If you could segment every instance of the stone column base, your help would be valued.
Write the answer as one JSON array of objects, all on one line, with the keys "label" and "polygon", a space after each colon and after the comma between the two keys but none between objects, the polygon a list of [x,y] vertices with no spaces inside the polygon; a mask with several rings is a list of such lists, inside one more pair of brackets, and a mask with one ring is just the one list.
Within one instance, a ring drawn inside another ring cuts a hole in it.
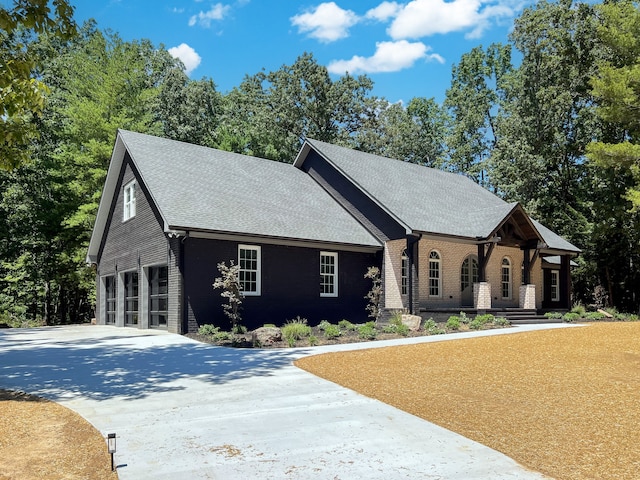
[{"label": "stone column base", "polygon": [[526,309],[536,309],[536,305],[535,284],[529,284],[525,285],[521,285],[519,293],[519,308]]},{"label": "stone column base", "polygon": [[487,310],[491,309],[491,305],[492,301],[491,296],[491,284],[487,282],[483,282],[479,283],[474,283],[474,308],[477,310]]}]

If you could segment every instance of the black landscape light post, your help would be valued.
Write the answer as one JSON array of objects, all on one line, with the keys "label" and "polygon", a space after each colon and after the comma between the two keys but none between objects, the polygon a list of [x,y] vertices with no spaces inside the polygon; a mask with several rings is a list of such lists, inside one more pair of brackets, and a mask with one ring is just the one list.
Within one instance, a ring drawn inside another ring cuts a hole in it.
[{"label": "black landscape light post", "polygon": [[110,433],[107,435],[108,449],[109,454],[110,452],[111,458],[111,470],[113,471],[115,470],[114,463],[114,455],[116,451],[116,434],[114,433]]}]

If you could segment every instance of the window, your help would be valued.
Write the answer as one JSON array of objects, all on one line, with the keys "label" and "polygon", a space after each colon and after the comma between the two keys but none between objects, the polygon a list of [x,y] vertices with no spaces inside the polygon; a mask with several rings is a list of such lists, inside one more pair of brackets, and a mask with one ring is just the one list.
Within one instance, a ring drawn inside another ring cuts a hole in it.
[{"label": "window", "polygon": [[434,297],[441,297],[441,287],[440,283],[441,275],[440,265],[441,263],[440,254],[436,251],[431,251],[429,257],[429,296]]},{"label": "window", "polygon": [[406,250],[402,252],[401,263],[401,295],[408,295],[408,285],[409,263],[409,259],[407,255]]},{"label": "window", "polygon": [[511,264],[509,259],[505,257],[502,259],[501,274],[501,281],[502,299],[511,299]]},{"label": "window", "polygon": [[261,294],[260,275],[260,246],[239,245],[238,263],[239,267],[239,280],[242,293],[247,296],[257,296]]},{"label": "window", "polygon": [[473,287],[474,283],[478,283],[479,276],[478,269],[478,263],[475,257],[467,257],[463,262],[461,268],[461,291],[465,291],[465,290],[470,288],[473,293]]},{"label": "window", "polygon": [[123,218],[125,222],[126,221],[132,218],[136,215],[136,182],[132,181],[124,187],[124,214]]},{"label": "window", "polygon": [[560,301],[559,286],[559,270],[552,270],[550,273],[550,293],[551,301],[555,302]]},{"label": "window", "polygon": [[138,272],[125,272],[124,277],[125,299],[125,325],[138,325]]},{"label": "window", "polygon": [[104,278],[105,292],[105,323],[108,324],[115,325],[116,321],[116,281],[115,276],[109,276]]},{"label": "window", "polygon": [[149,325],[152,327],[167,327],[168,295],[168,270],[167,266],[149,267]]},{"label": "window", "polygon": [[330,252],[320,252],[320,296],[325,297],[338,297],[338,292],[337,278],[338,270],[338,254]]}]

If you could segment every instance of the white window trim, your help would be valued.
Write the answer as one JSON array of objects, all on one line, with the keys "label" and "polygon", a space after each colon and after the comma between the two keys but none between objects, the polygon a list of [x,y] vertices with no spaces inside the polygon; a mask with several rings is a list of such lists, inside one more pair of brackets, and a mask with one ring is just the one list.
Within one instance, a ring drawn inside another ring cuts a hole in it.
[{"label": "white window trim", "polygon": [[332,276],[333,278],[333,293],[320,293],[320,297],[338,297],[338,253],[334,252],[320,251],[320,265],[319,272],[321,276],[323,275],[322,270],[322,256],[330,257],[334,257],[334,272]]},{"label": "white window trim", "polygon": [[[123,191],[123,221],[128,221],[136,216],[136,204],[137,186],[137,182],[134,180],[124,186]],[[127,194],[129,194],[129,201],[127,201]],[[133,195],[130,193],[133,192]]]},{"label": "white window trim", "polygon": [[405,249],[401,256],[401,295],[407,296],[409,292],[409,258]]},{"label": "white window trim", "polygon": [[[428,280],[429,298],[442,298],[442,256],[438,250],[432,250],[429,252],[428,263]],[[438,264],[438,273],[439,275],[437,279],[438,291],[438,295],[431,295],[431,279],[432,281],[430,263],[433,262]],[[438,255],[438,259],[431,259],[431,253],[434,252]]]},{"label": "white window trim", "polygon": [[[240,250],[253,250],[257,252],[256,261],[257,265],[256,272],[256,291],[241,291],[243,296],[261,296],[261,247],[256,245],[238,244],[238,256],[237,261],[240,266]],[[252,270],[245,270],[248,271],[254,271]]]},{"label": "white window trim", "polygon": [[[500,276],[501,296],[503,300],[510,300],[512,297],[512,276],[513,278],[512,264],[511,260],[507,257],[503,257],[501,263]],[[509,272],[508,275],[508,282],[503,281],[503,269],[507,268]],[[508,296],[504,296],[503,286],[507,282],[508,288]],[[507,260],[508,264],[507,265],[503,264],[504,260]]]}]

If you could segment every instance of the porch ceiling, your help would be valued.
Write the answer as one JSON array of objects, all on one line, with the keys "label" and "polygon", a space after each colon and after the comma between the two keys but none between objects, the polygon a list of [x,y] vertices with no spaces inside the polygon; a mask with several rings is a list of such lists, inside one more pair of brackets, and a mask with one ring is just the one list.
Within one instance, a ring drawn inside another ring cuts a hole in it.
[{"label": "porch ceiling", "polygon": [[528,216],[518,204],[503,221],[494,229],[493,236],[501,237],[497,244],[504,246],[526,248],[536,248],[539,242],[545,241],[533,224]]}]

